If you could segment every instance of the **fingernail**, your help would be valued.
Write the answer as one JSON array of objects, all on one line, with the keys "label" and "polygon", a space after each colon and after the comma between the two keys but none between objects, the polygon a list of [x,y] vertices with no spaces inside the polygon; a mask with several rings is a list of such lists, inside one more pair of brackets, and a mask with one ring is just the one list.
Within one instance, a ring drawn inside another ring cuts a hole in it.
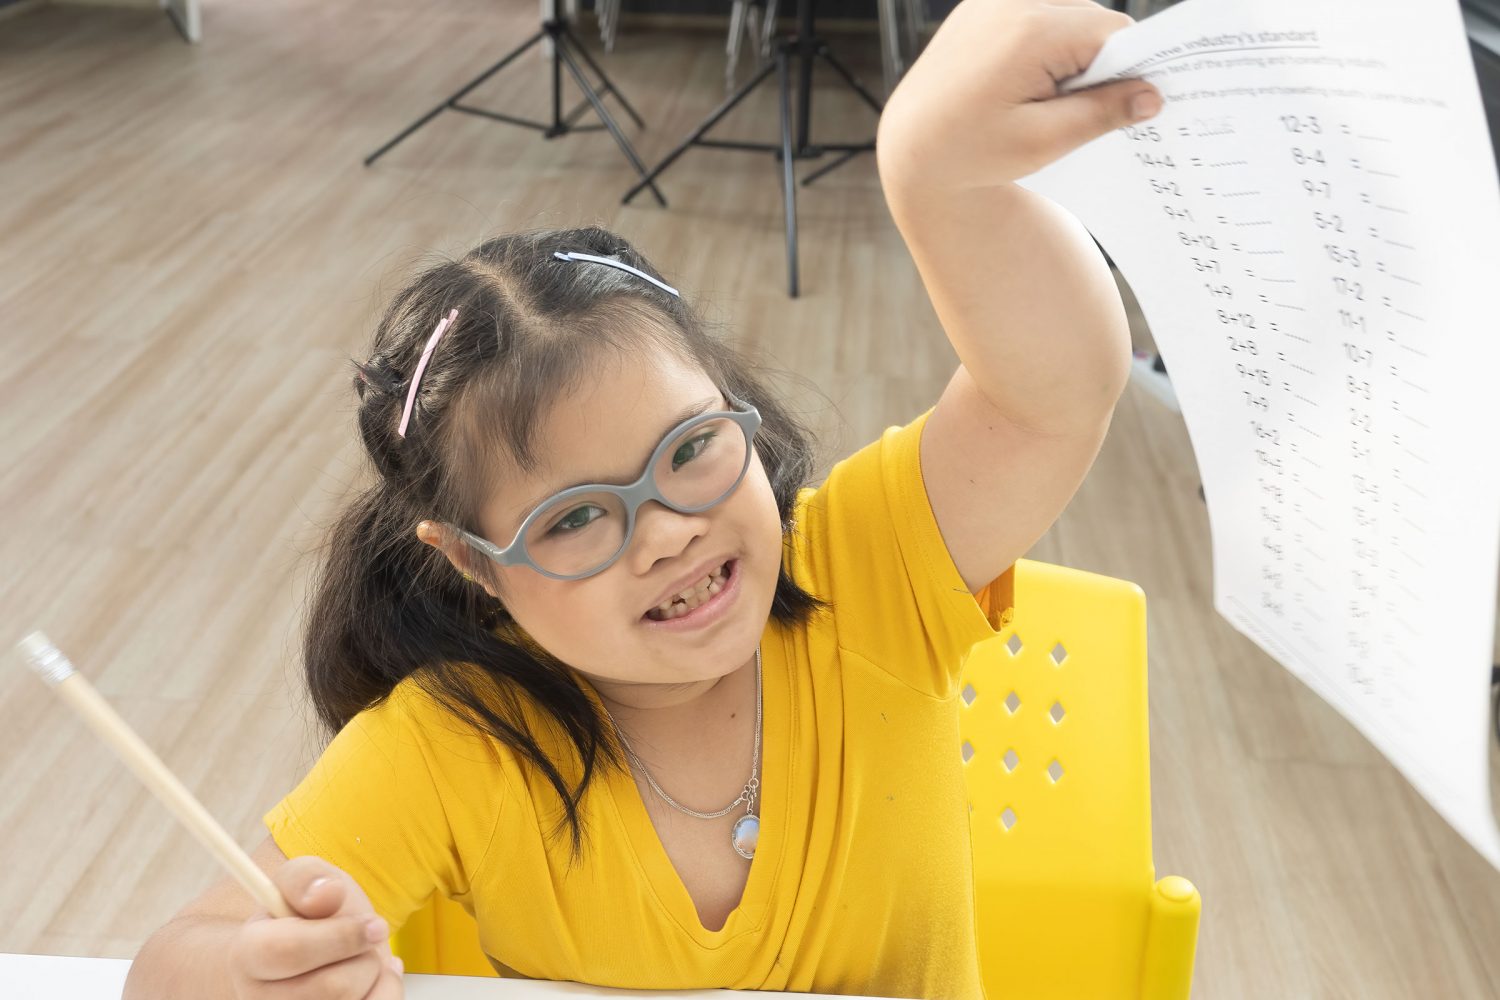
[{"label": "fingernail", "polygon": [[314,897],[321,887],[331,881],[329,878],[321,877],[310,883],[304,893],[304,902],[311,902]]},{"label": "fingernail", "polygon": [[397,976],[402,976],[404,971],[404,964],[402,960],[399,956],[393,956],[390,960],[390,966]]},{"label": "fingernail", "polygon": [[1130,106],[1130,113],[1135,120],[1152,117],[1160,111],[1162,104],[1161,98],[1154,92],[1147,91],[1137,94],[1132,100]]},{"label": "fingernail", "polygon": [[377,943],[389,938],[389,928],[387,922],[382,918],[376,917],[367,922],[365,926],[367,940],[372,943]]}]

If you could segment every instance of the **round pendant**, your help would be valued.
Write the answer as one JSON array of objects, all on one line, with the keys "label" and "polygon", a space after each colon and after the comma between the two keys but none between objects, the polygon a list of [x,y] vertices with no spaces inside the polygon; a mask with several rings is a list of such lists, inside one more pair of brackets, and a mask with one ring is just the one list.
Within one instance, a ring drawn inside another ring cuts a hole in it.
[{"label": "round pendant", "polygon": [[748,814],[735,821],[732,832],[732,845],[737,853],[744,858],[753,860],[757,846],[760,822],[758,816]]}]

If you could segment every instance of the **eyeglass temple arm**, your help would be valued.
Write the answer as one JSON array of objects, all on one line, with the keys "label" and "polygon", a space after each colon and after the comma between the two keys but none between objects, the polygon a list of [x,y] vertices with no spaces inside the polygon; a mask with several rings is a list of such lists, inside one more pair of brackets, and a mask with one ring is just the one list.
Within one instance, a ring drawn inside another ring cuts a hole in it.
[{"label": "eyeglass temple arm", "polygon": [[504,555],[501,549],[490,541],[459,527],[458,532],[469,544],[479,549],[496,561],[504,565],[508,565],[513,561]]}]

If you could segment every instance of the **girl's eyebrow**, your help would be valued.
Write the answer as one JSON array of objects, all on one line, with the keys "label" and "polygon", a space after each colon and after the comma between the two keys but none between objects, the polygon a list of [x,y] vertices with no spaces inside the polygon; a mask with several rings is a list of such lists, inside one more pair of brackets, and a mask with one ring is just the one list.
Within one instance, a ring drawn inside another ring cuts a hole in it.
[{"label": "girl's eyebrow", "polygon": [[721,402],[721,396],[708,397],[686,407],[666,424],[658,438],[658,443],[675,427],[691,418],[707,412]]},{"label": "girl's eyebrow", "polygon": [[[722,394],[702,399],[688,405],[681,411],[669,419],[658,438],[657,445],[652,446],[653,450],[671,430],[686,421],[709,411],[722,403]],[[549,489],[536,496],[520,507],[519,512],[521,517],[525,517],[544,501],[561,492],[579,485],[591,484],[605,482],[601,479],[595,478],[577,482],[570,485]],[[637,472],[630,475],[632,480],[641,473]]]}]

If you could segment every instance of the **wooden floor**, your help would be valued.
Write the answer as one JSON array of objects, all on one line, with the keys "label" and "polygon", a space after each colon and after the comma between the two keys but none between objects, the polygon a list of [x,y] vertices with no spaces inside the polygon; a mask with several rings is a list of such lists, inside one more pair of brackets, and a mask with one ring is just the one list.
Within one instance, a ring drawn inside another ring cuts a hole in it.
[{"label": "wooden floor", "polygon": [[[447,113],[368,170],[360,159],[533,31],[533,2],[205,0],[205,44],[184,46],[161,16],[100,8],[44,8],[0,21],[0,495],[0,638],[6,648],[29,629],[45,629],[245,846],[264,836],[258,817],[296,781],[316,752],[296,659],[303,582],[335,503],[359,473],[346,358],[359,355],[383,303],[414,266],[511,228],[598,222],[627,234],[736,338],[802,378],[785,386],[824,439],[823,466],[932,403],[956,364],[881,199],[871,157],[863,156],[800,193],[803,297],[787,298],[779,189],[769,157],[693,150],[662,179],[672,208],[618,204],[633,175],[605,133],[554,139],[476,117]],[[1188,875],[1204,894],[1195,996],[1207,999],[1500,997],[1500,878],[1347,723],[1211,611],[1207,521],[1182,420],[1132,385],[1091,478],[1032,556],[1138,581],[1149,595],[1155,856],[1159,873]],[[36,680],[11,664],[0,676],[0,951],[125,957],[216,874],[213,864]],[[651,126],[634,134],[647,161],[658,159],[722,96],[722,35],[627,24],[605,66]],[[474,104],[541,116],[547,76],[531,54],[471,96]],[[866,139],[875,120],[830,74],[818,85],[816,139]],[[725,124],[721,137],[774,137],[774,92],[765,90]],[[873,35],[835,40],[866,80],[880,80]]]}]

